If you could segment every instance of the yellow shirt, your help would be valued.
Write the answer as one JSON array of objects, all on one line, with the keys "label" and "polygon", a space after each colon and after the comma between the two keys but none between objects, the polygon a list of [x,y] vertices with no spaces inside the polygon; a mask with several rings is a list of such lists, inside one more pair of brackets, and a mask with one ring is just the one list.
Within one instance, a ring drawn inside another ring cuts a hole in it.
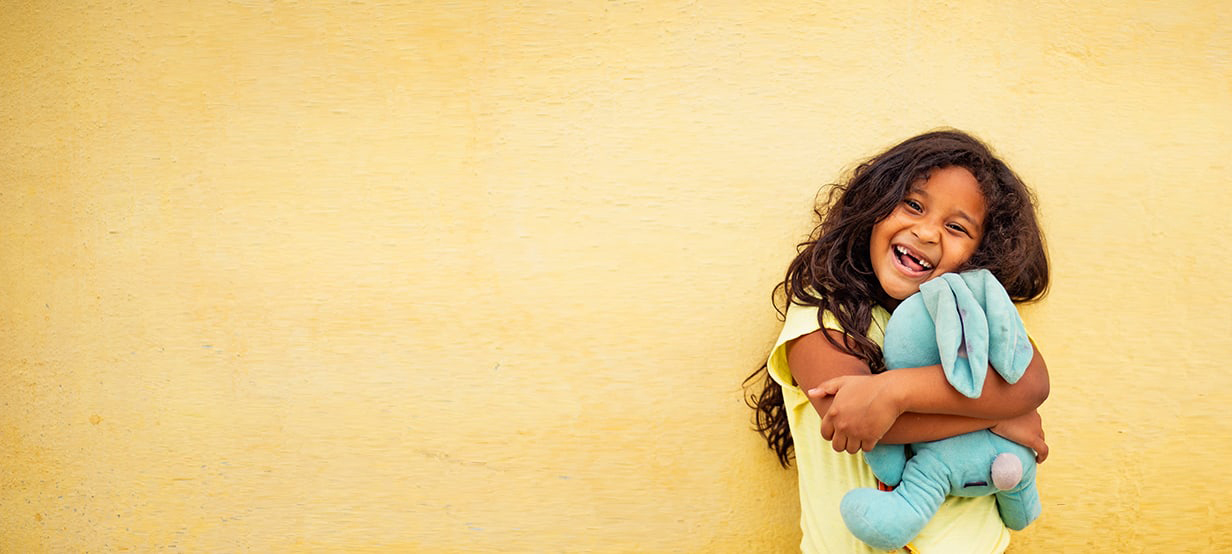
[{"label": "yellow shirt", "polygon": [[[786,343],[818,329],[817,308],[792,304],[788,309],[783,329],[767,362],[770,374],[782,387],[785,406],[794,444],[800,494],[802,538],[801,550],[806,553],[864,553],[885,552],[871,548],[853,536],[844,525],[839,512],[840,500],[848,490],[861,487],[876,487],[876,479],[861,455],[835,451],[820,434],[820,417],[805,394],[794,382],[787,362]],[[1009,533],[998,515],[994,497],[947,498],[931,521],[909,545],[921,554],[1002,553],[1009,544]],[[885,325],[889,318],[887,310],[875,307],[869,337],[880,346],[883,342]],[[827,311],[824,322],[827,329],[842,331],[837,320]]]}]

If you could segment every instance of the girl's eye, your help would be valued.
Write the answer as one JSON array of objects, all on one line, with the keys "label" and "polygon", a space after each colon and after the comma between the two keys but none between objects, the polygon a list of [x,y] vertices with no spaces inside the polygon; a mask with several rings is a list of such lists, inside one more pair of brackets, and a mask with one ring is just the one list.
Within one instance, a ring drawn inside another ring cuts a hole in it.
[{"label": "girl's eye", "polygon": [[922,212],[922,205],[918,202],[914,200],[910,199],[905,199],[904,204],[908,206],[912,210],[918,212]]},{"label": "girl's eye", "polygon": [[952,223],[947,225],[949,228],[956,231],[970,236],[970,234],[964,227],[956,223]]}]

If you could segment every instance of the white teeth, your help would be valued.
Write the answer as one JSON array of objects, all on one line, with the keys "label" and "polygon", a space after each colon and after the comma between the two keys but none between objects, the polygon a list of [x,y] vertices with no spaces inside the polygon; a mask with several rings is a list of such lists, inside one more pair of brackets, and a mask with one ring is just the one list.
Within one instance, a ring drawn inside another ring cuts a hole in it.
[{"label": "white teeth", "polygon": [[926,269],[931,269],[933,268],[932,264],[922,258],[918,258],[907,251],[904,247],[895,244],[894,248],[895,252],[901,255],[911,256],[910,257],[918,262],[920,266]]}]

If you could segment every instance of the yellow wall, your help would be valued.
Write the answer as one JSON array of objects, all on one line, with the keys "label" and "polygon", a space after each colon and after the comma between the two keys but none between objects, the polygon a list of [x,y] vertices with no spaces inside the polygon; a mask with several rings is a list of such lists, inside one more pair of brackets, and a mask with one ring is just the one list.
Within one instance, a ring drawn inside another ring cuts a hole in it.
[{"label": "yellow wall", "polygon": [[855,161],[912,134],[944,124],[970,130],[992,143],[1038,191],[1055,270],[1052,295],[1025,313],[1052,369],[1053,395],[1043,410],[1053,455],[1041,469],[1044,517],[1016,538],[1013,552],[1180,551],[1232,543],[1229,521],[1232,300],[1225,243],[1232,237],[1232,8],[1227,2],[975,2],[784,3],[606,2],[292,3],[251,0],[226,3],[8,2],[0,17],[0,551],[333,551],[784,551],[798,541],[795,483],[749,429],[739,381],[760,362],[778,329],[768,295],[811,222],[813,194]]}]

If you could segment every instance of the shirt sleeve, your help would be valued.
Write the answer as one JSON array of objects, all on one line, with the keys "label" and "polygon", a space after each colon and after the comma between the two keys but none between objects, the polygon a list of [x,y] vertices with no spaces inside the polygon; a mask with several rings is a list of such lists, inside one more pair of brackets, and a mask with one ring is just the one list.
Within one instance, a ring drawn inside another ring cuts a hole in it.
[{"label": "shirt sleeve", "polygon": [[[771,377],[784,388],[798,388],[791,374],[787,361],[787,343],[798,338],[818,330],[823,326],[818,323],[818,307],[794,304],[789,305],[782,330],[771,353],[767,366]],[[822,322],[826,329],[842,331],[842,327],[830,312],[826,312]]]}]

